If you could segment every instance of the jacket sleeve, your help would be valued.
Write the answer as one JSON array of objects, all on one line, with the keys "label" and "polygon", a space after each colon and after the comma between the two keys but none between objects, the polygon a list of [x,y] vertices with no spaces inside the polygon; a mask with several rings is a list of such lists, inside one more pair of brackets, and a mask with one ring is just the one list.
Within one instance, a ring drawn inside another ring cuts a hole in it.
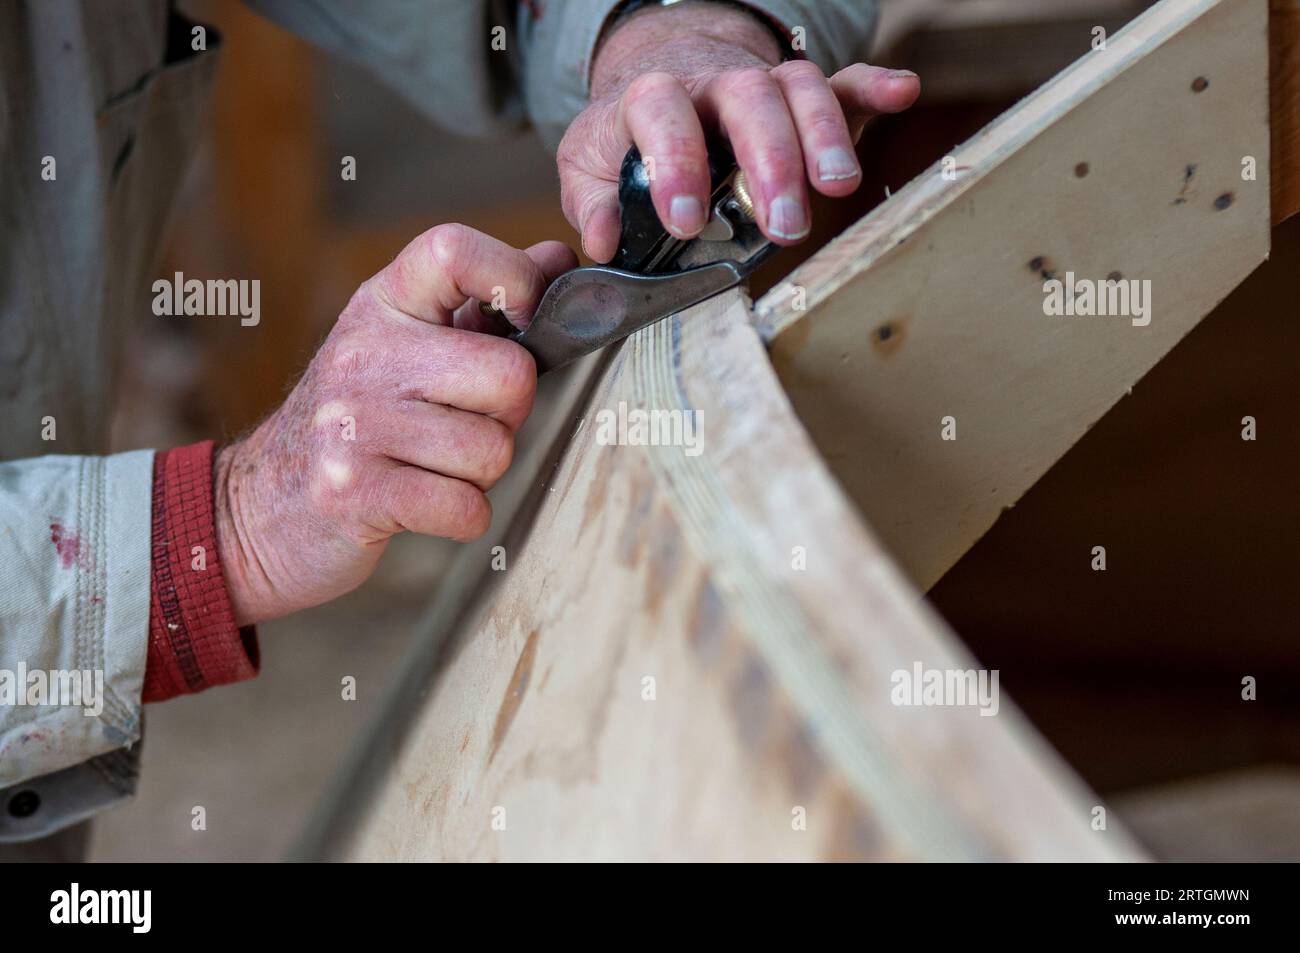
[{"label": "jacket sleeve", "polygon": [[153,451],[140,451],[105,457],[54,456],[0,463],[0,789],[69,768],[133,745],[140,737],[141,694],[146,664],[150,603],[150,536]]},{"label": "jacket sleeve", "polygon": [[[588,102],[590,66],[602,31],[621,0],[393,0],[386,2],[319,0],[246,0],[249,6],[316,45],[369,68],[417,108],[448,129],[466,135],[500,134],[530,122],[550,145],[557,143],[567,125]],[[877,0],[747,0],[729,5],[748,7],[800,42],[800,53],[830,73],[864,54],[876,22]]]}]

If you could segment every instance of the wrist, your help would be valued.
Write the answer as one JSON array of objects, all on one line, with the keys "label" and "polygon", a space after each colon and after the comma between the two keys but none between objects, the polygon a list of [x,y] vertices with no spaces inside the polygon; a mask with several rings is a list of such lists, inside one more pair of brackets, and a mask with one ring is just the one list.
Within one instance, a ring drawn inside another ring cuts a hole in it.
[{"label": "wrist", "polygon": [[725,70],[753,67],[770,68],[782,62],[782,51],[771,29],[754,14],[730,3],[719,3],[708,0],[690,0],[670,6],[647,6],[614,23],[600,42],[592,67],[591,98],[595,100],[617,95],[634,79],[644,72],[659,71],[671,73],[683,81]]},{"label": "wrist", "polygon": [[249,470],[238,463],[244,443],[240,442],[221,449],[214,458],[213,486],[214,500],[214,522],[218,550],[225,572],[227,588],[237,625],[246,626],[271,618],[277,613],[268,613],[264,607],[266,593],[270,590],[269,582],[257,559],[250,535],[246,513],[252,489],[243,478]]}]

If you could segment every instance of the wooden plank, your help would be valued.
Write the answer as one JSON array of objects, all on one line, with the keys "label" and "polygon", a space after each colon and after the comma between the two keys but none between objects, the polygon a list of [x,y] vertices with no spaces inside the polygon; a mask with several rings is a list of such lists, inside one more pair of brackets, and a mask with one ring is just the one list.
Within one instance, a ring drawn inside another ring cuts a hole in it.
[{"label": "wooden plank", "polygon": [[[1254,0],[1165,0],[954,152],[950,179],[941,161],[792,274],[758,303],[757,319],[783,383],[827,462],[915,584],[926,589],[1168,350],[1267,255],[1269,238],[1266,7]],[[1112,275],[1149,282],[1154,308],[1149,325],[1138,327],[1124,317],[1049,317],[1044,314],[1044,280],[1069,274],[1096,281]],[[1243,158],[1255,157],[1257,178],[1243,181]],[[941,439],[945,417],[955,419],[956,440]]]},{"label": "wooden plank", "polygon": [[[485,571],[476,609],[442,650],[421,709],[372,800],[341,796],[317,829],[335,835],[325,854],[356,859],[959,859],[1128,858],[1136,849],[1113,820],[1105,833],[1090,829],[1094,803],[1003,696],[996,717],[983,717],[975,707],[897,707],[891,702],[892,673],[913,668],[967,670],[977,665],[906,585],[822,465],[779,387],[740,295],[728,295],[641,332],[613,357],[544,491],[524,513],[504,572]],[[701,453],[690,455],[680,446],[607,445],[601,441],[599,412],[621,407],[698,412]],[[796,568],[796,546],[806,551],[807,569]]]},{"label": "wooden plank", "polygon": [[1270,0],[1270,108],[1272,132],[1272,221],[1276,225],[1300,210],[1300,0]]}]

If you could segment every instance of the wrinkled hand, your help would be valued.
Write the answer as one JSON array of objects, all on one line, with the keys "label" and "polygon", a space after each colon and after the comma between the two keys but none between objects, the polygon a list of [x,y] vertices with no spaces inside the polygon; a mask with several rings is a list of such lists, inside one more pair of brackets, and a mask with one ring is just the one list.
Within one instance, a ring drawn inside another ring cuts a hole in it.
[{"label": "wrinkled hand", "polygon": [[220,451],[216,466],[216,516],[218,544],[238,624],[246,625],[322,603],[353,589],[370,575],[392,535],[405,529],[464,541],[482,534],[490,524],[491,508],[485,494],[510,465],[515,434],[531,410],[537,378],[532,356],[516,342],[483,332],[492,322],[479,313],[475,299],[499,302],[512,325],[525,326],[551,279],[576,265],[574,253],[556,241],[519,251],[461,225],[442,225],[423,234],[408,245],[389,266],[359,287],[285,403],[247,438]]},{"label": "wrinkled hand", "polygon": [[623,157],[633,141],[653,163],[652,196],[659,219],[677,238],[694,238],[706,223],[710,188],[704,130],[720,130],[748,178],[760,229],[777,244],[792,245],[807,236],[811,225],[808,187],[833,198],[850,194],[862,179],[853,146],[869,117],[904,110],[920,95],[916,74],[854,64],[828,78],[810,61],[781,63],[776,39],[751,13],[723,5],[685,4],[645,9],[615,28],[599,49],[592,71],[592,103],[572,122],[557,152],[564,214],[580,232],[585,252],[596,261],[608,261],[617,249],[619,231],[618,176]]}]

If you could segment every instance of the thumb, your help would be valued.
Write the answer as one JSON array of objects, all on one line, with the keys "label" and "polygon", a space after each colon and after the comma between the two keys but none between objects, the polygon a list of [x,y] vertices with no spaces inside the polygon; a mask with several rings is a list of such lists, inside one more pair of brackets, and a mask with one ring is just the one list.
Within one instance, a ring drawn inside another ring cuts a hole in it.
[{"label": "thumb", "polygon": [[584,253],[597,263],[606,263],[613,257],[618,247],[620,220],[617,183],[604,180],[586,173],[574,172],[567,182],[562,179],[562,204],[569,222],[580,234]]},{"label": "thumb", "polygon": [[920,92],[920,81],[918,75],[909,70],[894,70],[858,63],[840,70],[828,79],[831,87],[841,106],[853,141],[857,142],[867,122],[877,115],[904,111],[916,101]]}]

